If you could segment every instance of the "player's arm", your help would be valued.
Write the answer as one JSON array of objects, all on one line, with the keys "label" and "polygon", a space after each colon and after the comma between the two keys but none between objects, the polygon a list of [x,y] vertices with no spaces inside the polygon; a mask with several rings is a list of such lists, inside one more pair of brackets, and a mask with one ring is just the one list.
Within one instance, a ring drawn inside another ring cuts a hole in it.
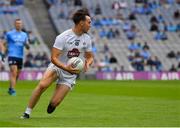
[{"label": "player's arm", "polygon": [[1,52],[5,54],[6,52],[6,45],[5,41],[1,40],[0,41],[1,41],[0,45],[1,49]]},{"label": "player's arm", "polygon": [[0,52],[2,57],[2,61],[4,61],[5,57],[6,49],[6,44],[4,40],[0,40],[1,41],[0,44],[1,51]]},{"label": "player's arm", "polygon": [[92,52],[85,52],[85,56],[84,54],[85,60],[85,65],[84,70],[87,71],[92,63],[93,63],[94,57]]},{"label": "player's arm", "polygon": [[28,36],[27,36],[25,44],[25,47],[28,51],[30,48],[29,41]]},{"label": "player's arm", "polygon": [[58,67],[72,74],[78,74],[80,71],[71,67],[71,65],[66,65],[59,60],[59,58],[60,58],[62,54],[62,50],[60,50],[56,48],[53,47],[52,49],[51,58],[51,62],[57,66]]}]

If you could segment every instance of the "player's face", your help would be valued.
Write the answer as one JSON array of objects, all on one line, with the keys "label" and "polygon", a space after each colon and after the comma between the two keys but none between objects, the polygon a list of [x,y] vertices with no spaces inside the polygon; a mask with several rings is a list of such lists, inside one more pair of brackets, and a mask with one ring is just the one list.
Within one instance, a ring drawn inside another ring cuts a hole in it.
[{"label": "player's face", "polygon": [[18,31],[22,29],[22,21],[21,20],[17,20],[16,22],[15,20],[15,27],[17,31],[18,29]]},{"label": "player's face", "polygon": [[90,30],[91,24],[91,18],[88,16],[86,16],[86,19],[87,20],[83,21],[83,28],[82,28],[84,33],[88,32],[89,28]]}]

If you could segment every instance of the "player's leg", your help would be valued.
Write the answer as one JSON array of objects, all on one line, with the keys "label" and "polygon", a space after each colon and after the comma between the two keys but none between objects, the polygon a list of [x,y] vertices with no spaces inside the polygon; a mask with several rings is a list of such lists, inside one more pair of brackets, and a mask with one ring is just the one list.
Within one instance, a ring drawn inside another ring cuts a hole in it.
[{"label": "player's leg", "polygon": [[8,93],[11,95],[16,95],[15,86],[16,86],[17,80],[19,76],[21,69],[22,69],[23,61],[21,58],[9,57],[8,59],[10,70],[10,85]]},{"label": "player's leg", "polygon": [[57,76],[55,71],[51,70],[47,70],[44,74],[43,77],[33,92],[28,105],[29,108],[33,109],[38,100],[40,96],[52,83],[53,82],[57,79]]},{"label": "player's leg", "polygon": [[34,90],[28,104],[28,107],[27,107],[25,112],[23,116],[20,118],[29,118],[29,116],[33,108],[34,108],[38,101],[41,95],[52,83],[54,81],[57,79],[57,75],[55,71],[53,70],[46,70],[44,74],[42,79],[40,81],[37,86]]},{"label": "player's leg", "polygon": [[16,83],[18,79],[21,71],[22,70],[18,68],[17,72],[16,81]]},{"label": "player's leg", "polygon": [[18,69],[17,65],[10,65],[10,85],[8,93],[11,95],[16,95],[15,89],[17,74],[18,76]]},{"label": "player's leg", "polygon": [[47,111],[48,113],[52,113],[58,105],[62,102],[64,98],[70,90],[70,87],[66,85],[62,84],[61,85],[57,85],[53,95],[48,106]]},{"label": "player's leg", "polygon": [[17,73],[16,80],[18,80],[21,70],[23,66],[23,60],[18,60],[17,67],[18,68]]}]

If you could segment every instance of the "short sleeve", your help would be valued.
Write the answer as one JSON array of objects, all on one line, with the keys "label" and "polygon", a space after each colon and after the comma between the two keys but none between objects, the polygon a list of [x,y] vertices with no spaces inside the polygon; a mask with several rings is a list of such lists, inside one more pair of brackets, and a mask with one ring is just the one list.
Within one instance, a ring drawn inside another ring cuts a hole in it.
[{"label": "short sleeve", "polygon": [[55,42],[53,46],[55,48],[60,49],[58,50],[63,50],[64,48],[65,41],[62,35],[60,35],[56,37]]}]

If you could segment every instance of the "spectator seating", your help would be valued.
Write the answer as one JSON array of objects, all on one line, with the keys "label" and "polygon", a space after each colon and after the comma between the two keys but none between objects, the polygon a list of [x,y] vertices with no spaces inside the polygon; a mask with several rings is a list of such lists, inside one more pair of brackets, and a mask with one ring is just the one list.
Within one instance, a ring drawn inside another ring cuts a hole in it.
[{"label": "spectator seating", "polygon": [[[132,41],[143,44],[145,42],[147,42],[150,48],[150,52],[152,56],[157,56],[162,63],[162,70],[168,70],[171,66],[173,64],[177,65],[178,64],[177,60],[170,60],[166,56],[169,51],[174,50],[175,52],[179,51],[180,47],[179,35],[179,31],[174,32],[170,32],[166,30],[165,32],[167,36],[167,40],[155,40],[154,37],[156,32],[149,32],[150,24],[150,17],[153,15],[157,17],[161,14],[163,18],[159,19],[158,28],[159,26],[162,30],[161,26],[165,27],[164,21],[167,25],[171,23],[175,25],[179,24],[179,20],[173,18],[173,13],[179,8],[179,4],[176,3],[175,0],[169,3],[167,1],[163,3],[159,0],[154,3],[153,4],[154,0],[149,0],[148,3],[142,4],[138,4],[131,0],[119,0],[119,2],[126,6],[122,8],[116,9],[112,9],[112,5],[115,0],[82,0],[82,6],[88,8],[92,16],[94,22],[94,19],[103,17],[115,19],[118,21],[118,25],[110,25],[98,27],[92,25],[92,29],[90,33],[95,40],[95,44],[97,48],[97,54],[95,58],[98,62],[104,59],[105,55],[103,51],[105,43],[109,47],[109,51],[112,52],[117,59],[119,63],[116,65],[119,70],[121,66],[124,66],[124,70],[136,70],[132,66],[127,57],[129,52],[128,47]],[[59,3],[56,5],[52,5],[49,10],[50,15],[59,33],[70,27],[72,23],[67,16],[63,17],[59,17],[59,8],[63,5],[63,12],[67,13],[67,14],[71,15],[72,10],[77,10],[81,6],[75,6],[72,4],[68,5],[65,3]],[[121,37],[115,38],[110,39],[105,37],[101,38],[98,33],[103,29],[108,30],[112,28],[118,29]],[[131,40],[127,39],[126,33],[123,29],[123,25],[127,20],[131,25],[133,24],[136,28],[136,34],[135,39]],[[135,13],[136,17],[136,20],[128,20],[128,15],[134,10],[138,7],[144,7],[144,5],[147,5],[149,9],[151,5],[151,10],[147,13]],[[95,15],[95,8],[98,3],[101,10],[101,14]],[[117,14],[122,13],[122,19],[117,19]],[[149,67],[145,66],[145,70],[150,70]],[[108,55],[109,57],[109,53],[105,53]],[[114,68],[114,65],[111,67]]]},{"label": "spectator seating", "polygon": [[[17,10],[16,11],[15,13],[7,13],[1,12],[0,15],[0,35],[2,35],[4,31],[8,31],[14,28],[14,20],[17,18],[23,19],[22,20],[24,24],[24,29],[27,33],[28,32],[32,31],[31,32],[36,38],[38,42],[37,44],[31,44],[30,47],[30,52],[34,54],[34,56],[39,52],[45,53],[44,52],[48,55],[48,59],[50,55],[50,51],[49,50],[43,41],[40,35],[32,18],[27,8],[23,5],[12,5],[14,6],[9,5]],[[8,64],[5,64],[5,69],[8,69]],[[3,4],[2,5],[3,7]]]}]

